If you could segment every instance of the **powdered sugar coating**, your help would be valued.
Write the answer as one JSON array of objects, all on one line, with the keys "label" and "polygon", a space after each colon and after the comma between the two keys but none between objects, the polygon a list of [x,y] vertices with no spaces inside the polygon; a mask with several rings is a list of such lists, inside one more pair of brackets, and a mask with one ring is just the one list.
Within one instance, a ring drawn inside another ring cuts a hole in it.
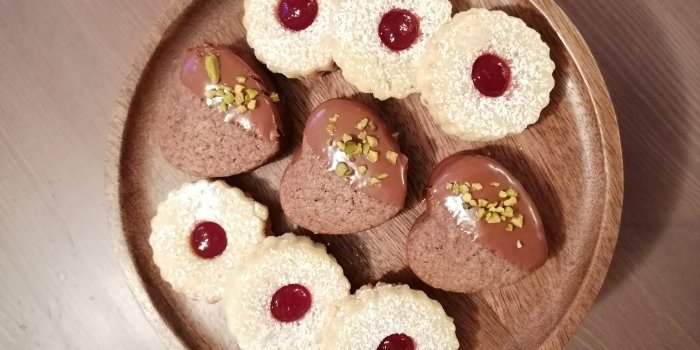
[{"label": "powdered sugar coating", "polygon": [[[159,267],[162,278],[172,285],[173,289],[195,299],[203,299],[211,303],[219,301],[223,297],[225,284],[229,269],[253,247],[263,240],[265,227],[268,216],[267,208],[248,197],[239,189],[228,186],[222,181],[211,182],[206,180],[201,180],[196,182],[184,184],[181,188],[170,193],[165,201],[158,206],[157,213],[150,223],[152,231],[149,240],[153,253],[154,262]],[[190,244],[190,236],[195,224],[202,221],[211,221],[220,225],[226,232],[227,246],[222,254],[212,259],[203,259],[194,254]]]},{"label": "powdered sugar coating", "polygon": [[334,9],[333,1],[327,0],[317,0],[318,10],[317,15],[313,23],[305,29],[300,31],[292,31],[286,28],[279,22],[277,14],[279,0],[245,0],[244,5],[245,9],[243,24],[247,31],[246,38],[248,43],[254,51],[257,58],[266,64],[271,71],[283,74],[290,79],[310,74],[319,71],[330,70],[333,64],[331,50],[327,43]]},{"label": "powdered sugar coating", "polygon": [[[325,246],[314,243],[308,238],[288,233],[282,236],[266,238],[252,254],[231,271],[224,302],[229,329],[237,339],[240,347],[245,350],[317,350],[322,329],[329,320],[334,306],[341,300],[349,295],[350,285],[341,268],[333,257],[326,253]],[[272,317],[270,310],[271,298],[278,289],[288,284],[301,284],[310,291],[312,298],[312,306],[302,319],[288,323],[279,322]]]},{"label": "powdered sugar coating", "polygon": [[458,349],[459,345],[456,335],[456,328],[452,319],[446,315],[441,305],[436,301],[429,298],[424,292],[410,289],[407,285],[379,284],[375,287],[365,286],[359,289],[354,295],[347,298],[338,305],[333,321],[327,326],[322,339],[321,350],[375,350],[384,338],[393,334],[406,334],[412,338],[418,350],[449,350]]},{"label": "powdered sugar coating", "polygon": [[[378,99],[403,98],[416,91],[415,76],[419,60],[426,48],[426,42],[441,25],[450,19],[452,6],[448,0],[338,0],[338,7],[333,22],[335,27],[333,38],[333,58],[342,71],[343,76],[361,91],[371,93]],[[410,11],[420,19],[420,34],[415,42],[410,48],[397,52],[392,51],[383,44],[378,34],[378,28],[383,15],[393,9],[404,9]]]},{"label": "powdered sugar coating", "polygon": [[[549,102],[549,95],[554,86],[553,72],[556,66],[549,56],[550,50],[536,31],[528,27],[521,19],[509,16],[501,11],[491,11],[484,9],[473,9],[456,15],[429,40],[426,52],[420,63],[417,78],[417,83],[424,103],[445,132],[469,141],[487,141],[522,132],[528,126],[538,120],[542,110]],[[471,78],[472,63],[483,53],[493,53],[506,60],[510,66],[512,77],[512,84],[503,96],[494,98],[484,96],[475,88]]]}]

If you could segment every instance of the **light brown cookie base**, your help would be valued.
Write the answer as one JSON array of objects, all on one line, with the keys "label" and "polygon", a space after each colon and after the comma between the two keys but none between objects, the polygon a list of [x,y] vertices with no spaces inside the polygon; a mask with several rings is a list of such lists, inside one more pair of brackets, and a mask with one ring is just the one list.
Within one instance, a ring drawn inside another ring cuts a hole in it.
[{"label": "light brown cookie base", "polygon": [[234,121],[224,122],[225,115],[217,110],[208,107],[183,87],[179,86],[170,90],[171,94],[167,97],[172,107],[171,112],[167,115],[159,116],[158,127],[159,143],[163,157],[174,166],[186,173],[201,177],[222,177],[234,175],[251,170],[263,164],[279,151],[279,140],[270,141],[263,139],[252,131],[248,131]]},{"label": "light brown cookie base", "polygon": [[473,241],[473,237],[463,232],[458,226],[447,210],[441,206],[434,209],[430,216],[421,215],[412,228],[407,241],[407,254],[410,267],[419,278],[433,287],[449,291],[471,293],[486,289],[494,289],[514,283],[526,276],[527,272],[518,268],[477,243]]},{"label": "light brown cookie base", "polygon": [[303,144],[301,156],[287,168],[281,182],[280,189],[281,204],[286,215],[295,223],[316,233],[337,234],[346,234],[365,230],[377,226],[391,218],[399,212],[401,208],[391,206],[377,201],[361,191],[353,188],[340,177],[328,171],[316,157],[308,145]]}]

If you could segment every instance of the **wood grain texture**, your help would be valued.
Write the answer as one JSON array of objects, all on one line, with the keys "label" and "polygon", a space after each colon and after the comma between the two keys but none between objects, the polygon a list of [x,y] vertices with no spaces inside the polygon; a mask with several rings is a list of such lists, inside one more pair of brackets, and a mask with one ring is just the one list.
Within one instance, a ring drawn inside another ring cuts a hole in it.
[{"label": "wood grain texture", "polygon": [[[141,57],[142,47],[171,1],[0,0],[0,185],[0,272],[4,278],[0,299],[0,349],[82,349],[107,348],[169,349],[158,329],[153,328],[130,293],[113,249],[113,237],[108,231],[103,194],[103,158],[115,97],[134,57]],[[587,39],[606,78],[620,121],[625,164],[625,206],[619,244],[604,289],[567,349],[700,349],[700,269],[696,269],[700,237],[697,232],[700,203],[700,118],[700,24],[697,20],[700,2],[693,0],[661,1],[651,0],[559,0],[562,7]]]},{"label": "wood grain texture", "polygon": [[[423,290],[440,301],[456,322],[461,345],[465,349],[561,349],[573,332],[597,294],[607,270],[617,237],[622,197],[622,167],[617,121],[601,75],[587,47],[569,20],[554,3],[546,1],[456,1],[455,6],[458,12],[475,6],[501,9],[521,18],[541,33],[552,49],[552,57],[557,64],[557,86],[552,94],[552,102],[537,125],[520,135],[490,144],[464,143],[442,134],[416,95],[403,100],[380,102],[361,94],[343,80],[339,71],[295,81],[276,76],[277,87],[287,105],[287,135],[291,148],[276,160],[250,173],[228,178],[228,183],[241,188],[271,208],[272,232],[300,231],[289,225],[280,209],[277,190],[281,175],[288,164],[290,149],[299,143],[301,130],[310,110],[322,101],[341,96],[353,96],[374,106],[389,124],[399,131],[402,150],[410,156],[409,193],[406,208],[397,217],[374,229],[346,236],[314,236],[316,240],[326,243],[345,270],[354,288],[378,281],[407,283]],[[149,223],[158,202],[188,178],[165,162],[154,139],[157,121],[171,113],[165,90],[178,83],[179,58],[184,50],[205,41],[231,45],[241,54],[250,54],[241,24],[242,6],[240,2],[181,1],[172,9],[172,25],[163,28],[163,38],[155,37],[152,46],[153,54],[146,53],[130,78],[116,117],[108,183],[115,209],[114,227],[122,244],[125,268],[135,293],[149,315],[161,314],[154,327],[169,327],[173,333],[161,329],[164,338],[173,340],[169,346],[176,347],[175,334],[186,348],[236,349],[235,340],[227,333],[220,307],[191,301],[176,293],[161,279],[148,243]],[[549,237],[552,254],[547,264],[531,276],[511,287],[470,295],[440,292],[422,284],[408,269],[404,258],[406,234],[422,209],[420,201],[427,177],[436,162],[460,150],[471,150],[492,156],[505,164],[524,184],[540,207]]]}]

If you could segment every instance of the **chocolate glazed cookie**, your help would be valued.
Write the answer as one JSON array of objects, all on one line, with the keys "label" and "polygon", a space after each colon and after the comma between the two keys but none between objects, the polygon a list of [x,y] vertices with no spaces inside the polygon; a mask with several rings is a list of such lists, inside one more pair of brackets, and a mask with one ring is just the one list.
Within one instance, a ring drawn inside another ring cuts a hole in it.
[{"label": "chocolate glazed cookie", "polygon": [[399,145],[377,113],[361,103],[346,99],[332,99],[321,104],[311,113],[304,131],[302,144],[297,150],[282,179],[280,190],[281,204],[286,214],[294,223],[318,233],[343,234],[365,230],[387,221],[403,208],[406,195],[406,175],[407,157],[400,152]]},{"label": "chocolate glazed cookie", "polygon": [[484,289],[496,288],[516,282],[545,263],[548,251],[544,229],[537,209],[525,189],[502,165],[487,157],[458,154],[447,158],[437,165],[430,179],[426,194],[427,210],[415,223],[408,237],[408,256],[410,267],[422,280],[436,288],[458,292],[474,292]]},{"label": "chocolate glazed cookie", "polygon": [[226,47],[220,46],[203,45],[186,51],[182,60],[181,84],[169,90],[172,110],[159,121],[159,142],[164,158],[177,168],[192,175],[206,177],[220,177],[233,175],[253,169],[263,164],[279,150],[280,138],[280,119],[279,96],[271,90],[271,84],[267,78]]}]

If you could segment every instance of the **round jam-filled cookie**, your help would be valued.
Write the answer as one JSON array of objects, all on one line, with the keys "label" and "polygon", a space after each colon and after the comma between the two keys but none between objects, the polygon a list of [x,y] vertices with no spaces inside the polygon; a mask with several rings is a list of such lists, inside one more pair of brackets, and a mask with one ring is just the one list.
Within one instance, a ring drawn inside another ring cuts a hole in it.
[{"label": "round jam-filled cookie", "polygon": [[223,296],[225,283],[229,269],[243,257],[246,253],[263,240],[268,214],[267,208],[248,197],[239,189],[230,187],[222,181],[213,182],[201,180],[196,182],[184,184],[181,188],[170,193],[165,201],[158,206],[157,213],[151,222],[151,234],[149,240],[155,264],[159,267],[162,278],[172,285],[173,289],[189,297],[196,299],[203,299],[211,303],[219,301]]},{"label": "round jam-filled cookie", "polygon": [[205,45],[187,50],[182,60],[181,83],[167,91],[172,107],[169,114],[162,116],[158,122],[160,147],[165,159],[184,172],[201,177],[223,177],[245,172],[263,164],[279,150],[280,136],[280,119],[279,96],[271,90],[271,85],[265,77],[227,47]]},{"label": "round jam-filled cookie", "polygon": [[245,13],[243,19],[243,23],[247,31],[246,37],[249,45],[253,48],[258,59],[266,64],[271,71],[283,74],[289,78],[294,78],[320,71],[330,70],[333,64],[331,50],[326,42],[334,25],[331,20],[335,8],[333,0],[244,0]]},{"label": "round jam-filled cookie", "polygon": [[415,75],[419,60],[425,51],[427,41],[441,25],[450,19],[452,8],[450,1],[446,0],[372,0],[368,1],[340,0],[334,22],[335,27],[333,41],[333,58],[342,71],[343,76],[361,91],[371,93],[378,99],[402,98],[416,91]]},{"label": "round jam-filled cookie", "polygon": [[293,222],[317,233],[342,234],[360,231],[376,226],[388,220],[403,208],[406,195],[406,175],[407,157],[400,152],[399,145],[389,129],[374,111],[361,103],[346,99],[334,99],[324,102],[312,111],[305,127],[302,144],[297,150],[282,179],[280,190],[281,203],[285,213]]},{"label": "round jam-filled cookie", "polygon": [[544,264],[548,255],[548,249],[544,229],[536,207],[523,187],[502,165],[487,157],[458,154],[447,158],[438,164],[430,178],[427,190],[427,210],[415,223],[408,237],[408,258],[411,269],[424,281],[434,287],[454,292],[474,292],[484,289],[491,289],[514,283]]},{"label": "round jam-filled cookie", "polygon": [[459,346],[453,321],[445,312],[438,302],[429,298],[424,292],[411,289],[405,285],[379,284],[375,287],[365,286],[339,304],[332,322],[328,325],[323,333],[321,350],[456,350]]},{"label": "round jam-filled cookie", "polygon": [[556,66],[549,56],[550,50],[536,31],[528,27],[521,19],[509,16],[501,11],[491,11],[484,9],[473,9],[458,14],[438,31],[429,41],[418,70],[417,81],[423,102],[445,132],[467,141],[487,141],[522,132],[527,126],[536,122],[542,111],[549,103],[550,93],[554,86],[553,72]]},{"label": "round jam-filled cookie", "polygon": [[350,285],[341,268],[333,257],[326,253],[325,246],[314,243],[308,238],[289,233],[279,237],[268,237],[240,264],[231,270],[224,301],[224,306],[229,328],[242,350],[311,350],[318,349],[319,338],[324,327],[329,321],[334,307],[341,300],[349,295]]}]

